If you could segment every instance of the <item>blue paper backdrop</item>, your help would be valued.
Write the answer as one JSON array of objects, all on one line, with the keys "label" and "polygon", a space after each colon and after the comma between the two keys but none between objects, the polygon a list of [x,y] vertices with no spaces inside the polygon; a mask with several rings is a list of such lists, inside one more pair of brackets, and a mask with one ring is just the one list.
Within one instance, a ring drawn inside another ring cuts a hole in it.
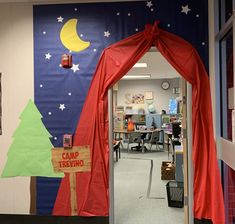
[{"label": "blue paper backdrop", "polygon": [[[102,50],[111,44],[131,35],[143,30],[146,23],[152,23],[156,20],[160,21],[160,27],[168,31],[178,35],[191,43],[198,51],[204,62],[207,68],[208,62],[208,40],[207,1],[203,0],[180,0],[176,1],[168,0],[115,3],[64,4],[58,5],[40,5],[34,6],[34,50],[35,102],[43,116],[43,121],[49,132],[53,136],[51,140],[54,146],[62,146],[62,138],[64,133],[74,133],[93,74]],[[82,40],[91,42],[90,47],[81,52],[77,53],[71,52],[73,56],[74,70],[60,67],[61,59],[62,54],[70,52],[62,44],[60,40],[60,31],[63,25],[71,18],[78,18],[77,32]],[[37,178],[37,214],[51,214],[59,185],[61,179]]]}]

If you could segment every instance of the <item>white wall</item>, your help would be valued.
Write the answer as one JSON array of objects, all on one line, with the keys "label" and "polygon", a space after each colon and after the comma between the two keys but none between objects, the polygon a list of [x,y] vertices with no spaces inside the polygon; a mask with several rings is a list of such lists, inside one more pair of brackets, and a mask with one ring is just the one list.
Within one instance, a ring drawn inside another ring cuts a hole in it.
[{"label": "white wall", "polygon": [[144,107],[147,114],[147,104],[126,104],[125,101],[125,94],[127,93],[136,94],[140,93],[145,94],[146,91],[151,91],[153,92],[154,104],[157,111],[160,114],[161,110],[165,110],[168,112],[169,99],[172,97],[175,98],[179,96],[179,94],[173,94],[173,88],[175,87],[179,87],[179,78],[174,78],[176,79],[168,79],[166,80],[170,83],[170,87],[168,90],[164,90],[161,88],[161,84],[163,80],[163,79],[140,80],[123,80],[119,81],[118,85],[117,98],[117,106],[121,105],[125,107],[128,106],[132,106],[134,110],[139,108],[137,107]]},{"label": "white wall", "polygon": [[[19,123],[19,116],[29,99],[29,97],[33,99],[34,93],[33,87],[34,87],[33,79],[34,75],[33,70],[33,27],[32,6],[28,5],[1,4],[0,9],[0,71],[2,75],[2,135],[0,135],[0,172],[1,174],[6,161],[8,148],[12,142],[12,135],[14,131]],[[14,178],[10,178],[0,179],[0,213],[29,213],[30,196],[29,183],[29,177],[18,177]]]}]

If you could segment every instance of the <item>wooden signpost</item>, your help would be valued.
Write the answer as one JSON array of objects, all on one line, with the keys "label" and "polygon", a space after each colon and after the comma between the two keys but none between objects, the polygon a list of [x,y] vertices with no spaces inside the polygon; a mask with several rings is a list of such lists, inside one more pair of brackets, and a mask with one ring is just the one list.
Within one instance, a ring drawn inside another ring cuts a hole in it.
[{"label": "wooden signpost", "polygon": [[52,163],[54,170],[54,172],[58,173],[59,172],[69,173],[70,183],[70,188],[71,208],[71,215],[76,217],[77,213],[77,204],[76,183],[76,172],[90,172],[91,170],[90,146],[75,146],[70,149],[58,148],[53,148],[52,151]]}]

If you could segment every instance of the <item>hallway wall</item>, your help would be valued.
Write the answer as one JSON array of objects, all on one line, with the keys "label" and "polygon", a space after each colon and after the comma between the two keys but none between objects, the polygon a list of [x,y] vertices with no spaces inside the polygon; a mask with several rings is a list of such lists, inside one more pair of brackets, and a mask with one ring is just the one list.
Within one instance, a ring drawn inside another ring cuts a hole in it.
[{"label": "hallway wall", "polygon": [[[0,135],[0,151],[1,155],[0,160],[0,174],[5,164],[8,149],[13,140],[12,136],[19,123],[19,116],[30,97],[32,100],[34,94],[33,63],[33,29],[32,6],[28,4],[24,5],[3,4],[0,8],[0,48],[1,52],[0,71],[2,74],[2,135]],[[29,187],[30,177],[14,177],[16,178],[0,179],[0,212],[14,214],[29,213],[30,192]]]}]

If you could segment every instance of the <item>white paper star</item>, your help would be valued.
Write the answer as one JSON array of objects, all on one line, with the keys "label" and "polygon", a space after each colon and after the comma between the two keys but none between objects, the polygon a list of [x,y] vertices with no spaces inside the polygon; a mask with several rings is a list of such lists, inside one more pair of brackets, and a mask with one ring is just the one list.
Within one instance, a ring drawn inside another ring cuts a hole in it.
[{"label": "white paper star", "polygon": [[104,37],[109,37],[111,35],[109,31],[107,30],[108,31],[104,31]]},{"label": "white paper star", "polygon": [[60,104],[59,109],[62,111],[66,108],[64,104]]},{"label": "white paper star", "polygon": [[67,94],[70,96],[73,94],[70,92]]},{"label": "white paper star", "polygon": [[43,35],[46,35],[46,31],[43,31]]},{"label": "white paper star", "polygon": [[171,25],[172,24],[167,24],[167,27],[170,27]]},{"label": "white paper star", "polygon": [[120,12],[116,12],[118,13],[115,15],[119,16],[120,14]]},{"label": "white paper star", "polygon": [[131,16],[131,13],[128,13],[128,16]]},{"label": "white paper star", "polygon": [[205,44],[205,42],[200,43],[204,46]]},{"label": "white paper star", "polygon": [[72,68],[71,66],[71,70],[73,70],[74,74],[75,72],[81,70],[79,68],[79,64],[73,64]]},{"label": "white paper star", "polygon": [[46,54],[45,55],[45,59],[50,60],[50,58],[53,56],[49,53],[48,53]]},{"label": "white paper star", "polygon": [[44,87],[42,86],[44,85],[40,84],[40,88]]},{"label": "white paper star", "polygon": [[48,111],[48,115],[51,115],[53,113],[49,112]]},{"label": "white paper star", "polygon": [[73,9],[76,11],[79,9],[75,8]]},{"label": "white paper star", "polygon": [[192,10],[188,7],[188,5],[184,6],[180,6],[182,7],[181,13],[189,14],[187,13],[190,11]]},{"label": "white paper star", "polygon": [[136,28],[135,31],[138,32],[138,28]]},{"label": "white paper star", "polygon": [[62,23],[64,19],[64,17],[63,19],[60,15],[60,17],[57,17],[57,21],[58,23]]},{"label": "white paper star", "polygon": [[150,8],[153,6],[152,1],[147,1],[147,2],[146,6]]},{"label": "white paper star", "polygon": [[94,52],[98,51],[96,50],[98,49],[93,49]]},{"label": "white paper star", "polygon": [[199,18],[199,14],[196,14],[196,17]]},{"label": "white paper star", "polygon": [[80,37],[83,37],[83,34],[80,34]]},{"label": "white paper star", "polygon": [[54,137],[54,140],[57,140],[57,137]]}]

